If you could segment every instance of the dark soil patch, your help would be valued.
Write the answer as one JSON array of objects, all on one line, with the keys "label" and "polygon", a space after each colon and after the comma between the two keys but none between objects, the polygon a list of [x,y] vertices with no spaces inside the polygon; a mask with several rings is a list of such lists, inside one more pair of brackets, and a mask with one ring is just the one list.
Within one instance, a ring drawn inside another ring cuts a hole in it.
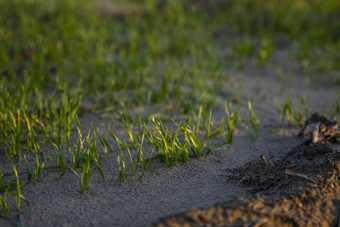
[{"label": "dark soil patch", "polygon": [[283,157],[278,157],[267,160],[263,155],[259,160],[252,161],[241,167],[227,170],[227,175],[229,180],[236,180],[240,186],[247,187],[255,194],[250,198],[240,198],[206,209],[201,209],[193,208],[182,214],[172,216],[160,219],[154,226],[276,226],[340,226],[340,150],[334,151],[330,145],[322,143],[315,143],[305,142]]}]

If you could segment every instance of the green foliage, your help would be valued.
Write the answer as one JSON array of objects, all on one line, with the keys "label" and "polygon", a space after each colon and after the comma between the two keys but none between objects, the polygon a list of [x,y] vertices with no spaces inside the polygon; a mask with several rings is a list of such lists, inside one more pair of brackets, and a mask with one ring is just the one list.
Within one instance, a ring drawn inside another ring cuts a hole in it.
[{"label": "green foliage", "polygon": [[[189,119],[176,123],[173,119],[172,121],[176,127],[172,132],[166,127],[160,119],[151,118],[152,127],[148,127],[145,122],[142,132],[134,132],[125,126],[127,130],[128,140],[131,141],[130,138],[134,138],[134,143],[128,143],[132,146],[130,148],[126,141],[122,142],[111,129],[106,130],[117,143],[119,152],[117,157],[118,167],[118,177],[120,182],[122,183],[126,181],[127,167],[125,161],[124,151],[126,152],[130,160],[129,166],[131,176],[137,174],[141,177],[145,175],[145,170],[151,170],[152,161],[158,160],[168,166],[177,165],[178,162],[187,163],[191,157],[199,157],[212,153],[214,144],[207,145],[211,139],[224,133],[222,125],[226,122],[222,121],[215,127],[213,127],[212,116],[212,111],[208,116],[205,111],[201,108],[193,126],[190,125],[191,119]],[[144,158],[143,147],[145,135],[153,147],[149,158]],[[205,130],[204,137],[200,136],[200,129]],[[133,152],[136,152],[136,157],[134,162]],[[203,114],[205,121],[202,123],[201,118]],[[126,121],[123,125],[127,125]]]},{"label": "green foliage", "polygon": [[[198,3],[191,0],[179,1],[140,1],[128,0],[120,3],[122,8],[121,15],[112,14],[99,6],[96,1],[36,0],[22,2],[18,0],[8,1],[0,0],[0,144],[6,147],[11,155],[19,154],[22,150],[37,151],[51,140],[58,143],[65,142],[70,134],[83,96],[95,99],[95,107],[107,111],[121,111],[133,107],[148,104],[160,104],[164,106],[173,106],[171,114],[195,114],[201,106],[207,110],[216,104],[215,93],[222,91],[227,80],[223,72],[251,57],[262,64],[266,63],[275,49],[281,49],[281,43],[288,43],[288,48],[304,67],[316,67],[330,70],[340,68],[338,41],[340,26],[337,19],[340,4],[335,0],[318,0],[306,1],[280,0],[275,2],[246,0],[221,2],[216,0]],[[227,52],[228,61],[224,61],[217,53],[223,47]],[[104,139],[99,137],[104,150],[109,149]],[[131,124],[124,118],[127,128],[131,131]],[[130,136],[130,142],[136,147],[136,141]]]},{"label": "green foliage", "polygon": [[81,91],[78,90],[77,96],[73,96],[66,91],[66,89],[60,90],[55,90],[45,101],[42,94],[26,93],[29,88],[29,84],[21,85],[21,88],[15,96],[10,96],[8,91],[3,87],[2,99],[0,99],[0,143],[7,147],[10,154],[13,155],[19,154],[23,150],[38,152],[40,151],[40,144],[46,144],[51,140],[59,141],[60,142],[65,141],[69,136],[74,123],[74,118],[80,104],[81,98]]}]

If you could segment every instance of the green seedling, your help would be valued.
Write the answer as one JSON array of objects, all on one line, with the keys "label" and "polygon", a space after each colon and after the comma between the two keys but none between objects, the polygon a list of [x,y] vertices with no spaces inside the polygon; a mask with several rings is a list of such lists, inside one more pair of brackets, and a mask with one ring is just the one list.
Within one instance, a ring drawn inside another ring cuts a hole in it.
[{"label": "green seedling", "polygon": [[144,138],[145,134],[143,132],[142,137],[141,139],[138,132],[137,134],[138,144],[138,152],[136,160],[135,168],[135,172],[137,172],[139,165],[142,164],[142,176],[144,176],[146,167],[145,162],[143,158],[143,154],[142,150],[143,148]]},{"label": "green seedling", "polygon": [[337,98],[333,106],[333,111],[332,109],[331,117],[333,118],[338,114],[340,113],[340,90],[338,90],[337,93]]},{"label": "green seedling", "polygon": [[[26,149],[30,151],[38,151],[40,150],[39,145],[37,142],[37,138],[35,134],[35,131],[31,125],[31,123],[29,119],[28,120],[27,111],[24,115],[25,120],[27,129],[27,132]],[[19,111],[18,114],[20,113]]]},{"label": "green seedling", "polygon": [[293,113],[293,108],[292,101],[289,93],[283,105],[282,104],[282,109],[280,104],[275,103],[275,108],[281,118],[281,120],[280,124],[282,125],[285,119],[287,119],[289,127],[290,126],[291,126],[293,122],[298,125],[304,124],[303,123],[305,119],[307,115],[308,116],[309,116],[308,105],[307,107],[307,102],[304,97],[300,98],[299,102],[301,103],[295,107],[295,111]]},{"label": "green seedling", "polygon": [[82,149],[83,146],[81,138],[78,133],[77,141],[77,145],[76,143],[75,149],[72,155],[72,165],[73,169],[74,169],[78,168],[81,160],[81,153],[80,153]]},{"label": "green seedling", "polygon": [[229,103],[225,102],[225,110],[227,117],[227,127],[226,140],[228,144],[232,144],[233,140],[233,134],[234,128],[238,120],[238,116],[239,114],[238,109],[234,110],[236,111],[231,113],[229,111],[228,104]]},{"label": "green seedling", "polygon": [[194,157],[199,157],[203,155],[203,150],[201,145],[196,135],[193,133],[191,129],[187,128],[185,129],[187,130],[183,131],[185,137],[185,141],[191,148],[191,152],[193,153]]},{"label": "green seedling", "polygon": [[290,93],[289,93],[283,106],[282,116],[281,121],[281,125],[283,124],[285,117],[286,117],[288,121],[288,124],[290,127],[291,123],[291,122],[294,118],[294,116],[292,112],[292,102],[290,96],[291,96]]},{"label": "green seedling", "polygon": [[3,198],[0,194],[0,203],[2,210],[3,213],[7,213],[9,211],[8,206],[6,199],[7,199],[7,195],[8,191],[5,191],[4,196]]},{"label": "green seedling", "polygon": [[[215,129],[216,130],[212,133],[210,133],[212,124],[212,111],[210,111],[209,117],[205,124],[205,129],[206,131],[204,139],[199,143],[202,143],[203,141],[203,150],[205,150],[207,146],[209,140],[213,138],[222,134],[223,134],[224,130],[222,126],[224,122],[222,120],[220,123]],[[207,151],[207,154],[211,153],[213,146],[212,144]]]},{"label": "green seedling", "polygon": [[42,158],[41,162],[40,164],[39,157],[39,156],[37,152],[34,153],[35,160],[35,164],[33,172],[33,174],[35,178],[35,180],[39,180],[42,174],[45,167],[45,154],[43,153],[41,153],[40,157]]},{"label": "green seedling", "polygon": [[248,101],[248,106],[250,117],[251,125],[253,130],[253,134],[252,132],[251,136],[253,139],[255,138],[258,139],[259,137],[259,122],[256,117],[251,105],[251,103],[252,102]]},{"label": "green seedling", "polygon": [[[302,107],[304,114],[302,121],[303,119],[304,121],[305,117],[310,116],[308,106],[308,99],[307,101],[306,97],[304,93],[303,96],[299,98],[300,104]],[[303,122],[300,121],[300,123],[304,124],[303,123]]]},{"label": "green seedling", "polygon": [[[122,155],[117,157],[117,158],[119,169],[119,179],[121,183],[125,182],[125,178],[126,172],[125,167],[125,163],[123,154],[120,154]],[[121,164],[120,157],[122,157],[122,165]],[[122,170],[121,165],[123,168]]]},{"label": "green seedling", "polygon": [[31,172],[29,167],[28,164],[26,157],[26,155],[24,155],[24,159],[26,166],[27,178],[29,182],[33,179],[33,173]]},{"label": "green seedling", "polygon": [[[171,134],[168,129],[165,130],[161,121],[159,120],[151,119],[154,126],[154,135],[152,135],[145,125],[148,137],[153,146],[153,149],[157,150],[158,154],[147,160],[150,161],[157,159],[163,162],[167,165],[176,165],[179,160],[185,162],[187,161],[181,158],[188,156],[183,153],[188,152],[188,149],[182,149],[187,147],[182,145],[178,138],[178,133],[182,130],[181,123],[179,125],[176,131]],[[149,165],[151,165],[150,163],[149,161]]]},{"label": "green seedling", "polygon": [[72,155],[72,165],[73,169],[75,169],[79,167],[81,159],[81,152],[84,148],[84,145],[85,139],[83,139],[82,130],[81,132],[79,120],[77,116],[76,115],[77,129],[77,133],[78,131],[77,138],[77,143],[74,151]]},{"label": "green seedling", "polygon": [[61,179],[63,175],[64,175],[66,171],[65,170],[65,163],[62,152],[56,144],[51,141],[52,146],[53,146],[56,153],[56,168],[57,170],[61,170],[61,174],[60,177]]},{"label": "green seedling", "polygon": [[104,173],[103,172],[101,167],[99,163],[99,156],[96,149],[96,133],[94,128],[92,124],[91,123],[91,127],[86,137],[86,140],[87,144],[85,148],[82,148],[82,146],[81,142],[78,142],[76,147],[75,150],[76,155],[73,155],[77,161],[78,165],[79,165],[81,161],[81,172],[80,176],[78,176],[79,183],[80,193],[83,194],[85,190],[91,187],[91,180],[92,176],[91,171],[91,163],[95,163],[94,164],[98,172],[104,181],[105,181]]},{"label": "green seedling", "polygon": [[118,146],[118,149],[121,153],[122,151],[123,143],[121,141],[115,134],[112,130],[108,129],[107,131],[116,142]]},{"label": "green seedling", "polygon": [[[96,139],[96,133],[92,124],[91,122],[92,135],[91,138],[91,145],[88,145],[89,149],[90,147],[90,152],[93,163],[94,163],[97,170],[100,175],[105,182],[105,178],[102,170],[99,164],[99,160],[100,158],[97,152],[96,147],[97,144]],[[89,142],[88,140],[88,144],[90,144]]]},{"label": "green seedling", "polygon": [[304,119],[305,119],[303,115],[303,111],[302,108],[301,108],[298,106],[296,106],[295,111],[293,114],[292,119],[293,117],[294,122],[298,125],[303,125]]},{"label": "green seedling", "polygon": [[204,107],[200,106],[199,111],[197,117],[195,117],[194,122],[194,127],[193,129],[197,135],[199,132],[200,125],[202,113],[203,112],[203,108]]},{"label": "green seedling", "polygon": [[85,152],[85,157],[83,157],[84,159],[81,168],[81,173],[79,178],[79,182],[80,192],[82,195],[86,189],[91,187],[91,172],[90,168],[91,158],[89,152],[87,152],[86,154]]},{"label": "green seedling", "polygon": [[9,210],[7,202],[7,195],[11,187],[11,183],[12,182],[1,179],[3,178],[3,174],[1,172],[0,177],[1,192],[4,192],[3,198],[0,194],[0,203],[2,210],[3,213],[7,213]]},{"label": "green seedling", "polygon": [[131,153],[129,148],[127,144],[126,143],[125,141],[125,146],[130,158],[130,172],[132,177],[135,173],[134,169],[134,165]]},{"label": "green seedling", "polygon": [[[210,138],[210,131],[211,123],[212,111],[210,111],[209,119],[206,119],[206,131],[205,136],[203,141],[204,143],[204,149],[207,145],[208,141]],[[196,135],[195,134],[191,134],[194,135],[196,138]]]},{"label": "green seedling", "polygon": [[78,180],[79,180],[80,193],[83,194],[85,190],[89,187],[91,187],[91,179],[90,164],[88,163],[83,163],[81,169],[81,174]]},{"label": "green seedling", "polygon": [[157,122],[153,119],[152,118],[152,122],[156,131],[158,134],[158,136],[156,136],[157,146],[159,149],[160,154],[162,154],[165,160],[166,165],[170,165],[170,161],[169,152],[168,137],[169,139],[168,130],[165,133],[162,123],[159,121]]},{"label": "green seedling", "polygon": [[292,119],[293,121],[292,106],[292,102],[290,98],[290,93],[287,97],[286,102],[284,104],[283,109],[283,113],[281,121],[281,125],[282,124],[285,118],[286,116],[287,118],[289,127],[291,124]]},{"label": "green seedling", "polygon": [[147,159],[144,161],[148,162],[148,171],[152,170],[151,169],[152,161],[154,160],[153,153],[155,149],[155,147],[154,147],[151,152],[150,156],[151,157]]},{"label": "green seedling", "polygon": [[16,202],[17,210],[20,211],[21,207],[21,197],[24,197],[21,195],[20,188],[20,182],[18,174],[18,167],[14,165],[14,164],[11,159],[8,153],[6,151],[6,155],[9,162],[14,172],[14,174],[16,178],[16,192],[15,190]]},{"label": "green seedling", "polygon": [[131,125],[130,123],[131,127],[130,129],[129,122],[129,121],[125,119],[129,119],[122,113],[121,114],[121,118],[124,125],[128,134],[128,140],[130,144],[133,148],[136,148],[137,146],[137,144],[133,136],[132,129],[132,123]]},{"label": "green seedling", "polygon": [[99,134],[98,134],[102,147],[104,151],[104,153],[113,152],[113,150],[109,145],[107,141],[104,137],[104,136],[100,134],[99,129],[97,129],[97,130]]}]

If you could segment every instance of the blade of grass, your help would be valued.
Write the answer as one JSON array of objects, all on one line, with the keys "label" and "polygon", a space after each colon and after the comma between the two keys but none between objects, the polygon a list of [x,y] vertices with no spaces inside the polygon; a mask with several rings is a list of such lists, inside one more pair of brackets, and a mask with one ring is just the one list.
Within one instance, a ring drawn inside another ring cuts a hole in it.
[{"label": "blade of grass", "polygon": [[15,191],[16,198],[16,202],[17,210],[20,211],[21,207],[21,198],[20,187],[20,183],[18,173],[18,169],[14,164],[11,159],[8,153],[6,152],[5,151],[8,161],[10,162],[10,166],[11,165],[13,170],[16,177],[16,193]]}]

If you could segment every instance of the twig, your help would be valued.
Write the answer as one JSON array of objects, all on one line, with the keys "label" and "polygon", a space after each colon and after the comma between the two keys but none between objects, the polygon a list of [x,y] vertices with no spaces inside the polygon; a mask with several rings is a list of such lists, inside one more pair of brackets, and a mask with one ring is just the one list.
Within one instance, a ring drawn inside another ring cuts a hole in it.
[{"label": "twig", "polygon": [[296,171],[289,170],[285,170],[285,174],[292,176],[296,176],[307,180],[312,182],[315,183],[315,181],[303,174],[295,172]]}]

